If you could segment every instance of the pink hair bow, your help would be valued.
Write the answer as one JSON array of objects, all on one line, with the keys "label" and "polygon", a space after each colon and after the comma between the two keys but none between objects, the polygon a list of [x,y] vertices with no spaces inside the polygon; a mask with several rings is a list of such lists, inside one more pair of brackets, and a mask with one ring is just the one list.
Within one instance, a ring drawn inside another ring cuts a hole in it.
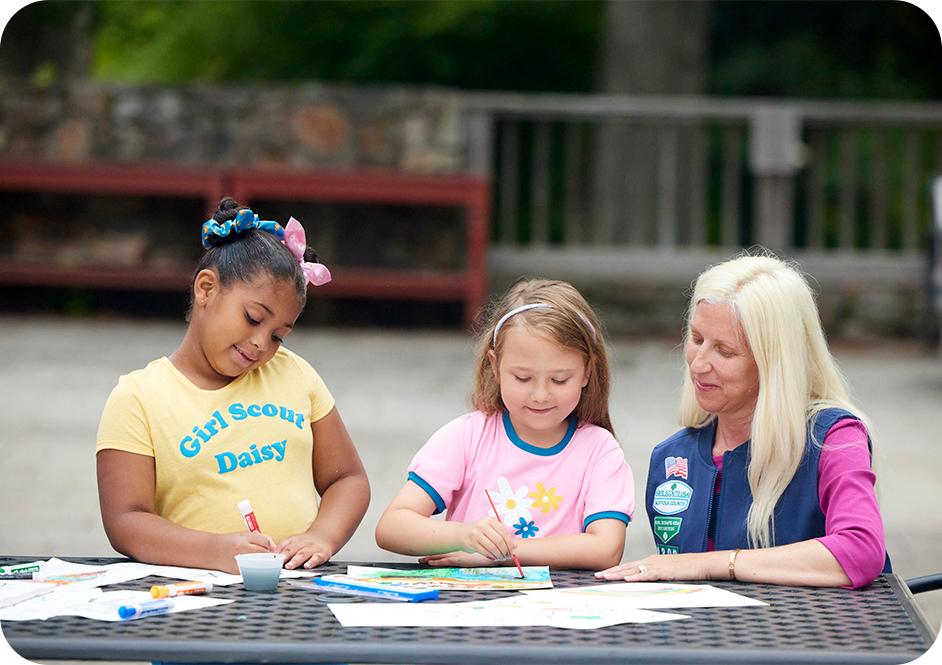
[{"label": "pink hair bow", "polygon": [[304,253],[307,246],[304,228],[295,218],[290,217],[285,229],[283,242],[299,262],[306,281],[315,286],[320,286],[330,282],[332,278],[329,269],[323,264],[304,261]]}]

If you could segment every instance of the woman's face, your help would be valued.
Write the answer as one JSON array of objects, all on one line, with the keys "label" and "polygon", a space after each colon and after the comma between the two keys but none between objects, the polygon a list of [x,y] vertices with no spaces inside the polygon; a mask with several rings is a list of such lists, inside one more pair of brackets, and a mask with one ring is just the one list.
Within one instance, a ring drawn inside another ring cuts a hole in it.
[{"label": "woman's face", "polygon": [[701,301],[696,307],[690,325],[690,333],[685,352],[688,367],[699,405],[706,411],[714,415],[750,421],[754,412],[758,393],[759,381],[758,369],[740,324],[728,304],[713,304]]}]

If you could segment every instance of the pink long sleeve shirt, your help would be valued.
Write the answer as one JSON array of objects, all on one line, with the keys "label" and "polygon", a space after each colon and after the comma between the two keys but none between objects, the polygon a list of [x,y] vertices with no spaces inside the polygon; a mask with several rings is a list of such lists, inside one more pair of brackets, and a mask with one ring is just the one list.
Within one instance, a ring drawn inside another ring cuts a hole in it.
[{"label": "pink long sleeve shirt", "polygon": [[[824,439],[818,467],[818,498],[825,517],[825,535],[816,539],[830,551],[851,581],[850,589],[868,585],[880,574],[884,566],[886,554],[882,519],[877,502],[874,487],[876,477],[872,469],[866,428],[859,420],[843,419],[833,425]],[[718,473],[715,491],[718,495],[722,478],[723,456],[712,457]],[[714,547],[713,539],[709,537],[707,549],[712,551]]]}]

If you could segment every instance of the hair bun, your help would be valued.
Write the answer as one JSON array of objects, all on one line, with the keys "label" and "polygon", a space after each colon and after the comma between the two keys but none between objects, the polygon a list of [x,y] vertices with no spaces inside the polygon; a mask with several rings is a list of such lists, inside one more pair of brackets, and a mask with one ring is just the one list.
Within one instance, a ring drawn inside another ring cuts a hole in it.
[{"label": "hair bun", "polygon": [[218,223],[223,223],[227,221],[232,221],[237,215],[238,211],[247,207],[239,203],[231,197],[227,196],[220,200],[216,210],[211,217]]}]

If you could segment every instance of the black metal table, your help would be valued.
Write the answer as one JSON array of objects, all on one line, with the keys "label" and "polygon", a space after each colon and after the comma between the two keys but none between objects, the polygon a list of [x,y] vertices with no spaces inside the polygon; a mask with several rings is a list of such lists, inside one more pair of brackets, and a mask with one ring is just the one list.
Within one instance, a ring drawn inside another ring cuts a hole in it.
[{"label": "black metal table", "polygon": [[[905,663],[918,657],[930,647],[935,637],[904,584],[894,575],[883,575],[865,589],[853,591],[720,582],[710,584],[771,603],[761,607],[681,609],[690,619],[648,624],[625,624],[588,631],[546,627],[342,628],[316,593],[281,583],[276,594],[251,594],[238,585],[214,589],[212,596],[235,599],[235,603],[181,614],[156,616],[121,624],[71,617],[3,623],[2,632],[14,650],[28,659],[152,660],[222,662],[487,663],[646,663],[691,665],[695,663]],[[556,588],[599,583],[588,571],[553,571]],[[438,602],[456,602],[501,597],[502,592],[444,591]],[[154,577],[106,587],[144,590],[166,579]],[[84,563],[113,563],[123,559],[84,559],[70,559]],[[332,563],[324,568],[331,573],[345,572],[346,564]],[[44,558],[5,557],[0,565]]]}]

